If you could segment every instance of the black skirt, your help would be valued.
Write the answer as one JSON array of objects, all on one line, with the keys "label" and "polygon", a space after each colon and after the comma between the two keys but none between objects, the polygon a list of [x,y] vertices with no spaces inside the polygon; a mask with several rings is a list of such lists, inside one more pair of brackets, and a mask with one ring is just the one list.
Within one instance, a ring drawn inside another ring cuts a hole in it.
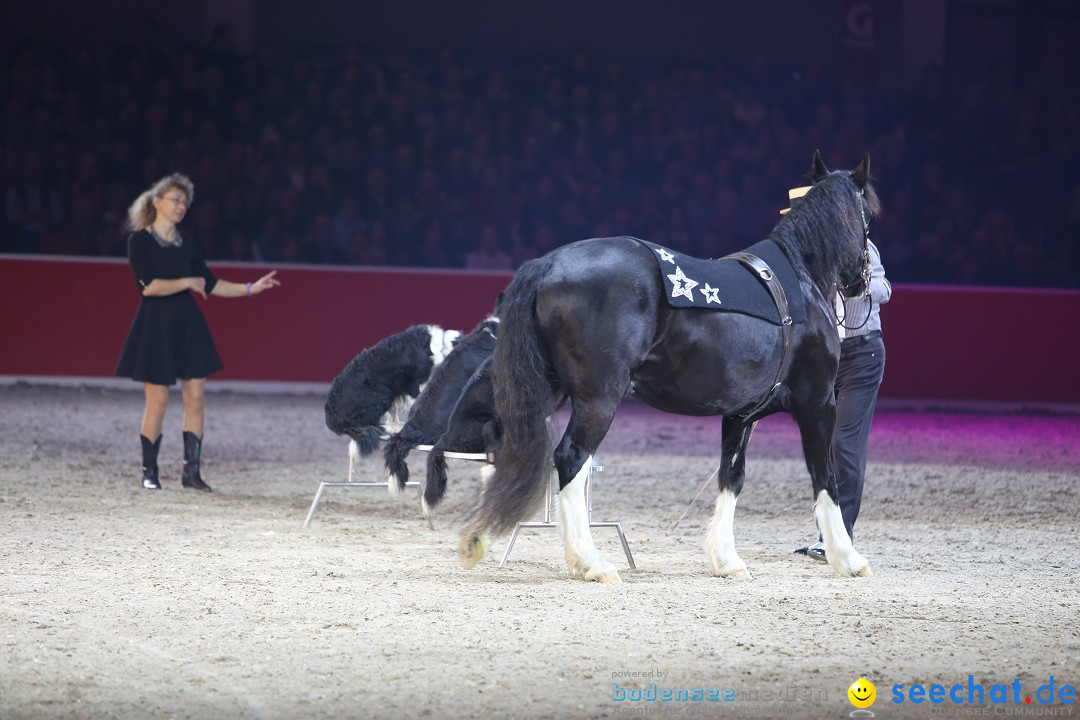
[{"label": "black skirt", "polygon": [[205,318],[189,291],[165,297],[143,297],[127,337],[116,370],[117,375],[144,382],[162,385],[173,385],[177,379],[205,378],[223,367]]}]

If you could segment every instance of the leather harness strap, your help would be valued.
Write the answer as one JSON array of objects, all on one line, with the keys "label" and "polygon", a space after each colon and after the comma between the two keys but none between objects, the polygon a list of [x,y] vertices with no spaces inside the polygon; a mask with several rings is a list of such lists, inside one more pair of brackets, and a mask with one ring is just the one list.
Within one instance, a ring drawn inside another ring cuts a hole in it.
[{"label": "leather harness strap", "polygon": [[782,336],[782,346],[781,357],[774,382],[764,398],[747,412],[737,414],[742,418],[748,418],[763,409],[776,395],[782,384],[780,380],[790,345],[793,321],[791,317],[785,292],[779,280],[765,261],[750,253],[742,251],[727,255],[724,259],[730,259],[739,261],[758,277],[765,286],[776,306],[781,320]]}]

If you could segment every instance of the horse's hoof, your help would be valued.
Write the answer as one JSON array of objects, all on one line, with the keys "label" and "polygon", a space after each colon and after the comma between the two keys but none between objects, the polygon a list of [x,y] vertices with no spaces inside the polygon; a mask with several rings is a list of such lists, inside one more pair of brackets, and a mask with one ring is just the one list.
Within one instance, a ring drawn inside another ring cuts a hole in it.
[{"label": "horse's hoof", "polygon": [[600,567],[588,569],[584,574],[583,579],[588,582],[596,582],[606,584],[621,584],[622,581],[616,569],[610,566],[607,568]]},{"label": "horse's hoof", "polygon": [[850,572],[849,577],[869,577],[873,575],[869,565],[864,559],[862,566]]},{"label": "horse's hoof", "polygon": [[744,562],[736,555],[735,557],[722,564],[715,561],[711,562],[713,574],[719,577],[734,579],[747,580],[752,578]]},{"label": "horse's hoof", "polygon": [[747,580],[753,579],[745,565],[741,566],[733,566],[718,569],[714,568],[714,573],[716,576],[728,579]]},{"label": "horse's hoof", "polygon": [[838,574],[844,577],[869,577],[873,574],[867,560],[857,552],[853,551],[845,558],[839,560],[833,569]]},{"label": "horse's hoof", "polygon": [[621,578],[615,570],[611,572],[602,574],[598,576],[584,578],[588,581],[593,581],[604,584],[622,584]]},{"label": "horse's hoof", "polygon": [[868,563],[860,568],[852,570],[843,571],[839,570],[836,573],[842,577],[869,577],[873,575]]},{"label": "horse's hoof", "polygon": [[480,534],[467,534],[462,536],[459,545],[458,551],[459,561],[463,569],[470,570],[483,558],[486,553],[488,542],[486,535]]},{"label": "horse's hoof", "polygon": [[614,565],[606,561],[599,559],[592,562],[586,562],[568,558],[568,566],[571,577],[588,582],[594,582],[610,584],[621,584],[622,582]]}]

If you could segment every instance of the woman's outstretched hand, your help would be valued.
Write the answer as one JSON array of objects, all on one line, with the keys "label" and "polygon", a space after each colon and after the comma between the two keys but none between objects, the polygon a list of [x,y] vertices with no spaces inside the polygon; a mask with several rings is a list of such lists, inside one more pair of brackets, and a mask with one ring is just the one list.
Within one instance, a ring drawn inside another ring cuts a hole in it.
[{"label": "woman's outstretched hand", "polygon": [[251,292],[253,295],[258,294],[272,287],[278,286],[282,283],[274,277],[277,271],[272,271],[251,284]]}]

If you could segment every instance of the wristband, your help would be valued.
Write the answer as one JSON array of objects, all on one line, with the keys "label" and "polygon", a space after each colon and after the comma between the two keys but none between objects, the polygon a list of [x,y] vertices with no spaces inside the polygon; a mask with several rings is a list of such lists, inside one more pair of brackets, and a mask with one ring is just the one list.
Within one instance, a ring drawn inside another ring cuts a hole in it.
[{"label": "wristband", "polygon": [[251,282],[247,282],[245,288],[246,286],[246,296],[251,298],[252,294],[252,284]]}]

